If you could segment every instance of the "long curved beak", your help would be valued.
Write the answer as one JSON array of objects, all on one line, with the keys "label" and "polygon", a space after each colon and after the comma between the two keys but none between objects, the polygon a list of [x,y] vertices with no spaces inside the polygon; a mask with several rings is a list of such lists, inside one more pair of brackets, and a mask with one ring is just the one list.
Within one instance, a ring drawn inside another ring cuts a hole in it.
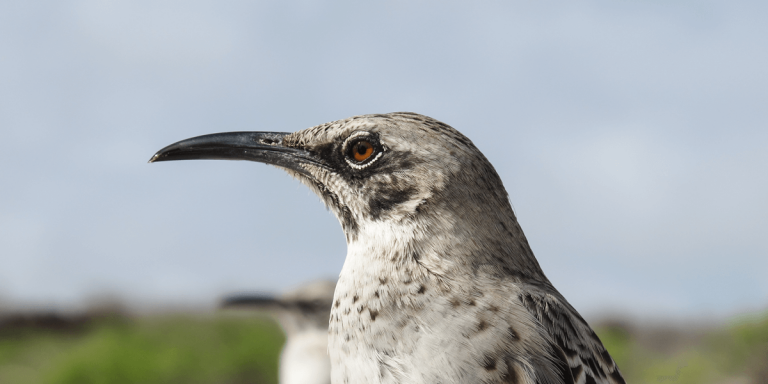
[{"label": "long curved beak", "polygon": [[149,163],[164,161],[202,159],[237,160],[244,160],[260,162],[290,169],[309,176],[308,170],[302,165],[309,164],[326,167],[318,158],[308,151],[284,146],[283,138],[291,133],[277,132],[227,132],[199,136],[180,141],[165,147],[159,151],[150,159]]}]

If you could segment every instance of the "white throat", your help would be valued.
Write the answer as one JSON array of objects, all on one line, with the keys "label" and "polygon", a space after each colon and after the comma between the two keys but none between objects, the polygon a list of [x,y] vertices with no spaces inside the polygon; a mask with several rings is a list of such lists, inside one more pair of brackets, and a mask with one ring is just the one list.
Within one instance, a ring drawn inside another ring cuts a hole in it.
[{"label": "white throat", "polygon": [[[418,250],[416,244],[422,234],[416,228],[405,225],[397,226],[381,222],[365,222],[361,227],[356,240],[348,244],[348,253],[336,287],[329,328],[329,349],[333,368],[332,375],[333,383],[341,383],[347,380],[351,383],[376,383],[409,381],[402,376],[408,369],[401,367],[404,363],[393,356],[386,356],[387,351],[401,351],[403,346],[392,340],[387,331],[398,325],[403,326],[411,320],[405,315],[411,312],[408,308],[423,306],[418,300],[426,300],[423,293],[431,278],[414,256]],[[384,373],[382,366],[391,367]],[[417,328],[421,325],[412,323]]]}]

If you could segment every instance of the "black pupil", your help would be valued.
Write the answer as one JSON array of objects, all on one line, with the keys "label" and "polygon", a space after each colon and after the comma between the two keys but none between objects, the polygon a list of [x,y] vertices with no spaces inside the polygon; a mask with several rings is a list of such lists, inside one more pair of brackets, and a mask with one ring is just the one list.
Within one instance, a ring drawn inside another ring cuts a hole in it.
[{"label": "black pupil", "polygon": [[358,154],[363,155],[367,152],[368,147],[367,143],[358,143],[356,147],[357,147],[356,149]]}]

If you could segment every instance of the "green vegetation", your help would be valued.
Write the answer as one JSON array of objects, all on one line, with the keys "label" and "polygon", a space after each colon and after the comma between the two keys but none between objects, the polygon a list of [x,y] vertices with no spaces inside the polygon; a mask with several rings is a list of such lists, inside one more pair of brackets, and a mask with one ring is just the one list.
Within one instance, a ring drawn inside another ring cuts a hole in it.
[{"label": "green vegetation", "polygon": [[639,330],[615,324],[598,327],[596,331],[620,367],[628,383],[663,383],[686,384],[728,383],[759,384],[768,383],[768,314],[739,320],[729,326],[713,330],[690,330],[682,331],[673,329]]},{"label": "green vegetation", "polygon": [[[174,315],[130,318],[120,317],[102,317],[87,321],[81,326],[67,328],[41,327],[5,329],[0,325],[0,383],[43,384],[199,383],[236,384],[277,382],[278,355],[283,341],[282,333],[273,322],[259,317],[189,316]],[[713,330],[642,329],[616,323],[598,327],[597,332],[619,365],[629,383],[720,384],[724,383],[757,384],[768,383],[768,314],[738,320],[729,326]]]},{"label": "green vegetation", "polygon": [[167,316],[159,317],[137,318],[130,321],[118,318],[95,320],[81,331],[64,333],[47,330],[22,331],[18,334],[0,336],[0,383],[112,384],[131,383],[151,384],[156,383],[229,383],[233,384],[260,383],[277,383],[278,356],[283,340],[282,331],[272,322],[260,318],[196,317]]}]

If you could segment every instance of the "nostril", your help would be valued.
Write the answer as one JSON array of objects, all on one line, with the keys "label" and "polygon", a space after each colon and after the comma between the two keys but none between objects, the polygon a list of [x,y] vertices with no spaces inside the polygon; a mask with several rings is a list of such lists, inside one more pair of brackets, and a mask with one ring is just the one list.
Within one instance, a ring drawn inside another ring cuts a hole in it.
[{"label": "nostril", "polygon": [[273,145],[278,144],[278,141],[273,139],[267,138],[263,138],[258,141],[261,143],[267,145]]}]

